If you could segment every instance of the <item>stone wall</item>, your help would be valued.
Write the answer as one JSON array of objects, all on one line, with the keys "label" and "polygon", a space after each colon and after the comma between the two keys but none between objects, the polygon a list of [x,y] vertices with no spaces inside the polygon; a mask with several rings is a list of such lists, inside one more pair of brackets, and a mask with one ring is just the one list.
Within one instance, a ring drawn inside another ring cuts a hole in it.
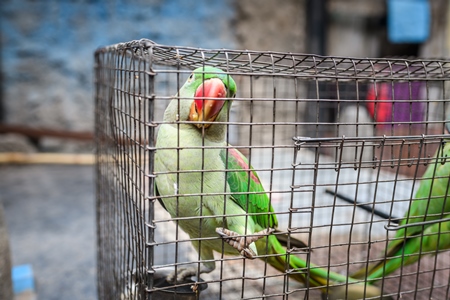
[{"label": "stone wall", "polygon": [[[232,21],[235,16],[232,0],[213,1],[199,0],[194,2],[181,0],[121,1],[108,1],[104,0],[90,1],[51,1],[11,0],[2,2],[1,13],[2,107],[3,113],[0,121],[12,124],[26,125],[35,128],[44,128],[80,131],[93,131],[94,121],[93,82],[94,51],[101,46],[143,38],[151,39],[161,44],[191,46],[207,48],[236,48],[236,42]],[[77,151],[66,141],[51,139],[42,139],[39,144],[42,151]]]}]

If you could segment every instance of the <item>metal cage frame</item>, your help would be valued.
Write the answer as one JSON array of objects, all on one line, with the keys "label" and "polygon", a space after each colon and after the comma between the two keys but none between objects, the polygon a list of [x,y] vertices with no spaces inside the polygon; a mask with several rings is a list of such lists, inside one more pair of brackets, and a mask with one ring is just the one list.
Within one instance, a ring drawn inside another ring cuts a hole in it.
[{"label": "metal cage frame", "polygon": [[[161,216],[154,189],[155,174],[153,168],[157,128],[162,122],[162,111],[193,69],[207,65],[217,67],[239,80],[243,88],[234,101],[247,113],[230,119],[227,125],[240,138],[228,137],[245,154],[266,183],[266,191],[278,209],[277,215],[285,226],[282,230],[290,236],[304,238],[310,248],[306,251],[290,250],[326,269],[348,274],[367,263],[377,261],[404,215],[398,214],[409,207],[426,166],[435,163],[446,164],[448,158],[438,150],[449,136],[445,131],[445,112],[450,105],[450,60],[422,59],[333,57],[283,52],[196,48],[160,45],[145,39],[100,48],[95,53],[95,67],[97,207],[98,281],[99,299],[258,299],[316,299],[320,294],[316,288],[290,284],[288,269],[284,274],[268,270],[263,262],[253,268],[264,269],[263,274],[249,270],[245,273],[245,258],[217,255],[218,271],[191,282],[174,287],[161,285],[159,274],[167,267],[176,267],[190,262],[201,263],[197,254],[187,253],[189,239],[165,216]],[[378,284],[386,295],[394,298],[421,299],[450,297],[450,265],[448,252],[437,250],[412,266],[404,267]],[[384,121],[379,117],[384,103],[391,105],[390,115]],[[372,118],[365,117],[367,103],[372,103]],[[406,99],[396,100],[400,86],[406,93]],[[261,109],[269,109],[267,120],[260,118]],[[417,120],[412,118],[417,104],[421,113]],[[244,273],[229,277],[224,274],[227,270]],[[407,119],[395,120],[401,109]],[[396,110],[393,106],[401,101],[405,106]],[[390,93],[392,99],[382,98],[381,93]],[[420,96],[412,96],[418,85],[420,89]],[[367,100],[368,90],[373,92],[373,98]],[[268,162],[257,160],[261,154]],[[297,198],[309,199],[300,203]],[[443,216],[434,223],[443,222]],[[321,202],[325,196],[328,202]]]}]

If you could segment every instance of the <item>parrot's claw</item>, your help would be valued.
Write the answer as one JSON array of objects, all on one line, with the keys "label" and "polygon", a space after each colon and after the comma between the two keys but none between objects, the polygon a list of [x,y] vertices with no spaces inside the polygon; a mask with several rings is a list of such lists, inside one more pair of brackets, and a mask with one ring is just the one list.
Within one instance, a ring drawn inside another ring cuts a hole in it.
[{"label": "parrot's claw", "polygon": [[179,268],[177,273],[173,272],[166,277],[167,282],[174,284],[176,283],[179,284],[185,283],[187,279],[193,276],[197,276],[198,271],[198,267],[193,267],[191,268]]},{"label": "parrot's claw", "polygon": [[197,268],[179,268],[177,273],[175,272],[173,272],[167,276],[166,281],[173,284],[178,283],[182,283],[184,282],[186,278],[197,275]]},{"label": "parrot's claw", "polygon": [[248,247],[250,244],[270,234],[276,230],[271,228],[260,231],[253,234],[249,236],[243,236],[233,231],[224,228],[218,227],[220,228],[216,228],[216,232],[230,245],[237,250],[238,250],[241,255],[245,257],[250,259],[254,259],[256,255],[254,251]]},{"label": "parrot's claw", "polygon": [[210,264],[206,263],[207,264],[200,264],[200,269],[196,266],[178,268],[176,273],[175,271],[171,273],[166,277],[166,281],[172,284],[176,284],[175,283],[179,284],[188,282],[190,277],[198,277],[203,273],[209,273],[214,270],[215,266],[215,264],[214,263]]}]

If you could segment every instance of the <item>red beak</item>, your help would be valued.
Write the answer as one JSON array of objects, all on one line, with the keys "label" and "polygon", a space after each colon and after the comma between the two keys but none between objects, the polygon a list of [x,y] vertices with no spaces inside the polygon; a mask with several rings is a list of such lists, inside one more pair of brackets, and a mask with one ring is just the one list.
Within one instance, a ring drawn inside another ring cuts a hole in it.
[{"label": "red beak", "polygon": [[[227,93],[226,88],[224,84],[220,79],[216,78],[212,78],[203,82],[197,89],[194,96],[194,101],[191,107],[191,110],[189,116],[189,121],[206,121],[210,122],[214,121],[217,116],[223,107],[225,101],[221,98],[225,98]],[[196,124],[196,126],[200,128],[203,127],[207,128],[212,124]]]}]

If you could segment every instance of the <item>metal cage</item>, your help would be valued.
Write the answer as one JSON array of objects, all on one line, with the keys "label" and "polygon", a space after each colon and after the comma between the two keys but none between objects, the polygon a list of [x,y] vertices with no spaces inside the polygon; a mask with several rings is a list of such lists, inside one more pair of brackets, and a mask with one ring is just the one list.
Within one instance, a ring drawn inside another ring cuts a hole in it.
[{"label": "metal cage", "polygon": [[[367,264],[381,259],[388,243],[399,228],[398,224],[410,206],[425,170],[431,164],[446,164],[448,159],[441,149],[448,137],[445,127],[445,113],[450,103],[450,60],[371,59],[309,55],[291,53],[204,49],[158,45],[148,40],[139,40],[98,49],[95,54],[97,174],[98,285],[99,299],[320,299],[321,293],[318,289],[289,280],[289,270],[280,272],[266,265],[264,260],[248,260],[241,256],[227,256],[216,252],[216,270],[193,279],[192,283],[176,286],[162,284],[166,270],[201,262],[188,237],[158,202],[154,187],[155,174],[153,164],[158,126],[163,123],[163,111],[194,68],[208,65],[220,68],[235,79],[239,89],[229,116],[227,142],[243,152],[259,175],[276,213],[281,231],[307,242],[308,249],[287,248],[290,252],[327,270],[349,274]],[[400,268],[377,283],[384,295],[397,299],[450,299],[450,255],[443,248],[424,254],[418,262]],[[444,222],[446,211],[434,223]],[[450,232],[442,232],[443,238],[448,238]]]}]

